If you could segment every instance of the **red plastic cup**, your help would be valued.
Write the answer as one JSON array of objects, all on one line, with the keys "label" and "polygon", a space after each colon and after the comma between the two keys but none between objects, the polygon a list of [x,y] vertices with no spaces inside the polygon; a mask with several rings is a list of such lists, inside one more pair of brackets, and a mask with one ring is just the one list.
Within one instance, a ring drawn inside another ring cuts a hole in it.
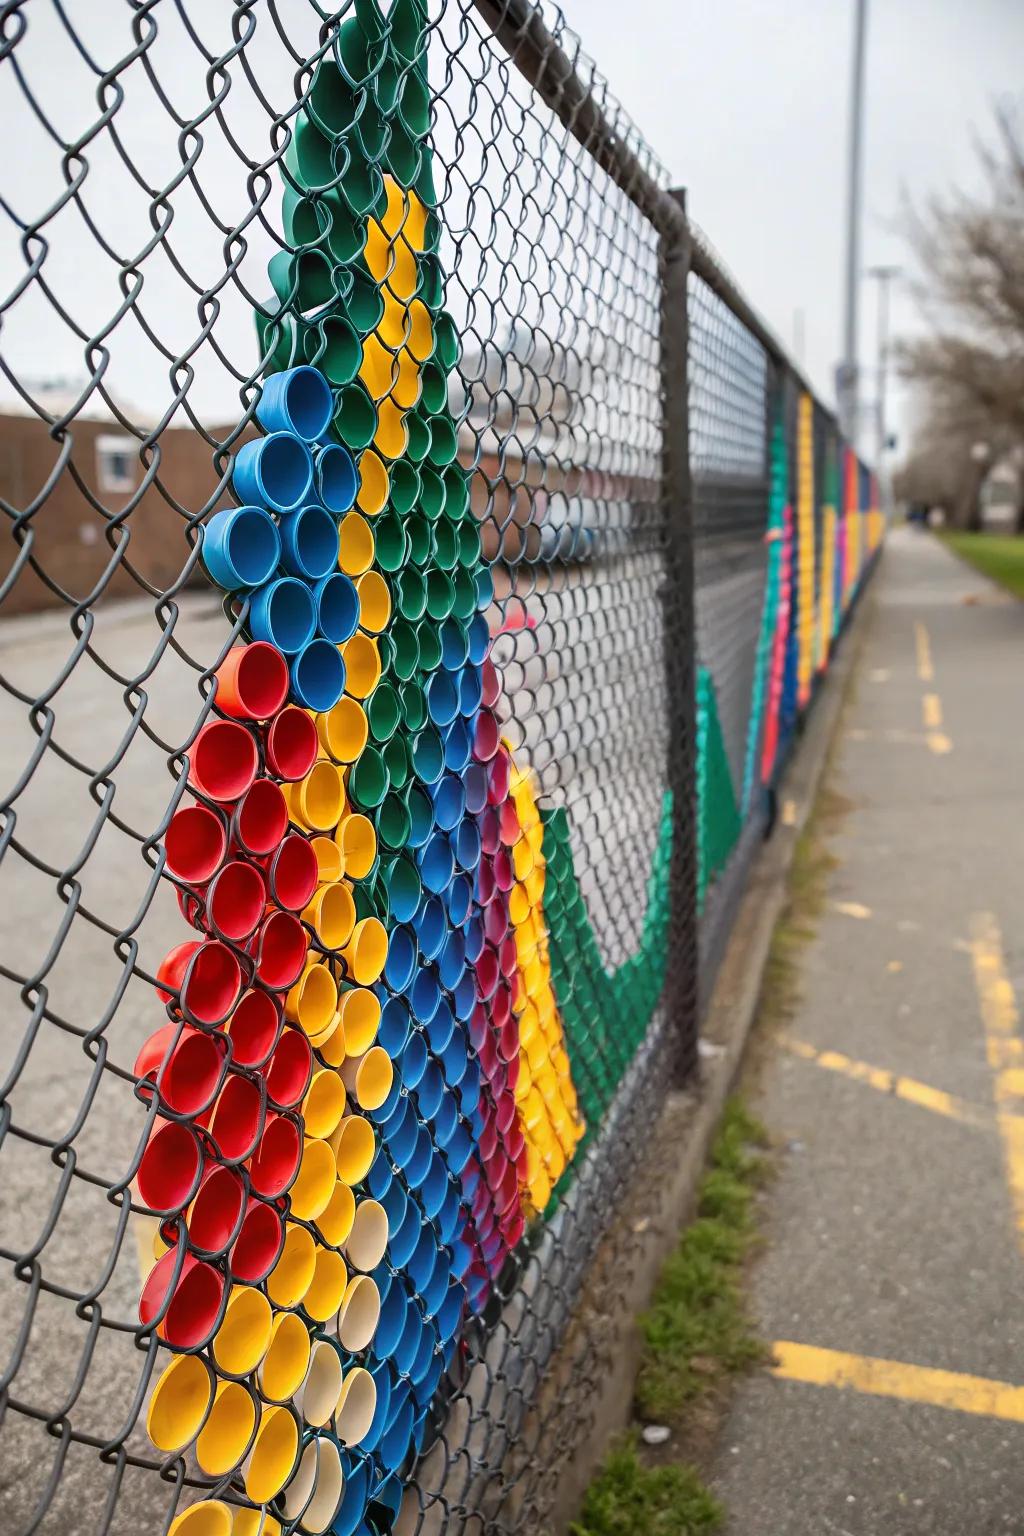
[{"label": "red plastic cup", "polygon": [[510,933],[506,933],[499,948],[499,964],[502,976],[509,982],[516,977],[518,970],[518,961],[515,937]]},{"label": "red plastic cup", "polygon": [[486,944],[475,964],[478,991],[478,995],[484,999],[490,999],[497,987],[500,976],[498,956],[495,950]]},{"label": "red plastic cup", "polygon": [[284,657],[273,645],[255,640],[251,644],[234,646],[216,673],[217,685],[214,703],[221,713],[239,719],[258,721],[268,720],[281,708],[287,697],[289,686],[289,671]]},{"label": "red plastic cup", "polygon": [[521,835],[521,828],[514,801],[509,797],[501,806],[499,812],[499,835],[502,843],[508,847],[512,847],[518,842]]},{"label": "red plastic cup", "polygon": [[305,711],[295,706],[286,706],[273,719],[267,729],[265,739],[266,761],[276,776],[287,781],[296,781],[305,777],[312,767],[318,753],[319,739],[314,721]]},{"label": "red plastic cup", "polygon": [[139,1305],[140,1322],[146,1327],[163,1314],[156,1328],[158,1336],[171,1346],[182,1349],[195,1349],[208,1341],[218,1323],[224,1286],[223,1277],[214,1267],[190,1254],[185,1254],[176,1283],[174,1277],[179,1258],[178,1248],[171,1248],[157,1261],[144,1286]]},{"label": "red plastic cup", "polygon": [[481,668],[482,702],[485,707],[492,708],[496,705],[501,694],[501,682],[495,666],[489,655],[483,662]]},{"label": "red plastic cup", "polygon": [[202,940],[191,940],[175,946],[162,960],[157,970],[158,995],[163,1002],[168,1003],[179,993],[190,962],[202,946]]},{"label": "red plastic cup", "polygon": [[231,1041],[233,1062],[238,1066],[250,1068],[262,1066],[267,1060],[277,1041],[280,1030],[281,1015],[279,1006],[268,993],[257,989],[244,992],[224,1029]]},{"label": "red plastic cup", "polygon": [[481,851],[484,858],[492,858],[501,845],[500,834],[500,822],[498,812],[493,808],[486,808],[478,818],[478,828],[481,840]]},{"label": "red plastic cup", "polygon": [[251,947],[256,959],[256,975],[260,982],[272,991],[286,990],[294,984],[305,965],[308,949],[308,937],[299,919],[289,912],[277,911],[271,913],[261,925]]},{"label": "red plastic cup", "polygon": [[270,1113],[266,1117],[264,1130],[250,1164],[250,1182],[255,1193],[275,1199],[286,1191],[297,1173],[302,1151],[302,1137],[295,1121],[285,1116]]},{"label": "red plastic cup", "polygon": [[499,847],[494,856],[493,864],[495,883],[500,891],[507,894],[512,890],[515,884],[515,877],[511,857],[506,847]]},{"label": "red plastic cup", "polygon": [[[521,1239],[525,1229],[525,1214],[520,1203],[518,1207],[508,1213],[502,1224],[502,1231],[509,1248],[515,1248]],[[521,1170],[521,1178],[526,1176]]]},{"label": "red plastic cup", "polygon": [[306,1036],[300,1030],[285,1028],[263,1072],[267,1085],[268,1098],[278,1109],[288,1109],[299,1103],[306,1093],[312,1076],[313,1064],[312,1050]]},{"label": "red plastic cup", "polygon": [[488,764],[488,800],[493,807],[504,803],[509,793],[511,781],[511,757],[506,747],[501,743],[497,752]]},{"label": "red plastic cup", "polygon": [[189,1203],[198,1185],[202,1166],[202,1155],[197,1137],[185,1124],[158,1120],[150,1134],[137,1172],[137,1186],[140,1199],[152,1211],[166,1214],[178,1211]]},{"label": "red plastic cup", "polygon": [[188,1213],[187,1226],[191,1247],[203,1256],[214,1257],[223,1253],[239,1232],[245,1201],[245,1192],[242,1179],[235,1170],[222,1166],[212,1166],[207,1169]]},{"label": "red plastic cup", "polygon": [[227,845],[227,829],[222,818],[214,809],[196,804],[179,808],[171,819],[166,832],[164,842],[167,870],[174,877],[191,884],[205,884],[218,870],[225,856]]},{"label": "red plastic cup", "polygon": [[319,862],[311,842],[300,834],[296,833],[286,837],[266,864],[269,886],[274,900],[280,907],[293,912],[301,912],[310,902],[319,882]]},{"label": "red plastic cup", "polygon": [[241,971],[237,958],[227,946],[213,939],[207,939],[197,946],[188,962],[180,987],[181,1007],[191,1021],[202,1025],[217,1026],[225,1020],[235,1006],[241,989]]},{"label": "red plastic cup", "polygon": [[225,865],[211,883],[206,893],[206,918],[219,937],[233,943],[240,943],[252,936],[264,914],[267,903],[267,889],[260,871],[252,865],[234,859]]},{"label": "red plastic cup", "polygon": [[476,892],[477,900],[484,909],[485,913],[490,911],[493,906],[498,905],[495,901],[496,889],[493,868],[490,858],[484,858],[478,866],[476,880]]},{"label": "red plastic cup", "polygon": [[483,920],[485,937],[489,943],[496,947],[500,944],[508,933],[509,919],[506,904],[499,900],[493,899],[494,893],[492,888],[491,896],[483,906]]},{"label": "red plastic cup", "polygon": [[210,1133],[222,1158],[228,1162],[236,1162],[251,1155],[258,1141],[263,1104],[261,1091],[254,1081],[236,1074],[230,1074],[214,1106],[210,1123]]},{"label": "red plastic cup", "polygon": [[194,1114],[208,1105],[220,1081],[223,1055],[212,1036],[187,1026],[181,1028],[175,1023],[169,1023],[149,1037],[136,1058],[134,1072],[138,1078],[156,1081],[161,1099],[173,1113],[186,1115]]},{"label": "red plastic cup", "polygon": [[233,840],[245,851],[254,856],[260,857],[270,854],[278,847],[288,828],[289,820],[287,802],[278,784],[267,778],[258,778],[238,803],[232,815],[231,832]]},{"label": "red plastic cup", "polygon": [[473,755],[478,762],[490,762],[497,752],[500,744],[500,728],[496,717],[488,710],[481,710],[477,717],[474,736]]},{"label": "red plastic cup", "polygon": [[235,1279],[247,1284],[258,1284],[269,1274],[280,1255],[284,1240],[284,1229],[281,1217],[274,1207],[260,1200],[249,1197],[238,1235],[230,1254],[230,1270]]},{"label": "red plastic cup", "polygon": [[259,763],[256,741],[250,731],[240,723],[224,719],[210,720],[203,726],[189,751],[191,782],[209,799],[224,803],[236,802],[250,787],[257,775]]}]

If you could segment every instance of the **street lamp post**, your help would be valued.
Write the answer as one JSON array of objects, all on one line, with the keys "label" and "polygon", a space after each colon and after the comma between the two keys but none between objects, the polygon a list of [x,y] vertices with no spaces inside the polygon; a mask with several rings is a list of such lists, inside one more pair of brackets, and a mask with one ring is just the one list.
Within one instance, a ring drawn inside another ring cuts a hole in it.
[{"label": "street lamp post", "polygon": [[857,337],[862,174],[864,86],[868,0],[855,0],[854,37],[851,83],[847,202],[847,232],[845,270],[844,352],[836,373],[836,383],[840,428],[847,441],[855,444],[858,422],[858,388]]}]

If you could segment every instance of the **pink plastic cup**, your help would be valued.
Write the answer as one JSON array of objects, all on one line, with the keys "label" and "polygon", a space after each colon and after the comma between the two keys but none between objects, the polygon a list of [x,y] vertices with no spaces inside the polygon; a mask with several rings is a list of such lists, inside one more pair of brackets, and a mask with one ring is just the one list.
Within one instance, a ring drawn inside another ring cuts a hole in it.
[{"label": "pink plastic cup", "polygon": [[189,751],[191,781],[201,793],[211,800],[222,803],[234,803],[245,793],[256,778],[259,762],[256,740],[250,730],[234,720],[217,719],[205,723]]}]

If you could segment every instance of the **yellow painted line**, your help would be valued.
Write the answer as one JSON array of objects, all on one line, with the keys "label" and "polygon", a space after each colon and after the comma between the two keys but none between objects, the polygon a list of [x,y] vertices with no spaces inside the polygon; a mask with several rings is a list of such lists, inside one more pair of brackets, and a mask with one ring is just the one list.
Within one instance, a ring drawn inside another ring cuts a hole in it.
[{"label": "yellow painted line", "polygon": [[953,749],[953,744],[950,738],[944,733],[940,731],[929,731],[926,738],[929,750],[936,755],[948,755]]},{"label": "yellow painted line", "polygon": [[971,950],[975,983],[985,1032],[987,1059],[994,1073],[994,1095],[997,1107],[997,1120],[1002,1141],[1006,1180],[1010,1196],[1019,1251],[1024,1257],[1024,1115],[1011,1113],[1006,1107],[1008,1102],[1020,1102],[1024,1075],[1024,1046],[1019,1033],[1020,1016],[1013,987],[1006,970],[1000,928],[993,913],[975,914],[971,923]]},{"label": "yellow painted line", "polygon": [[781,819],[783,825],[791,827],[797,825],[798,813],[798,808],[797,803],[793,798],[789,798],[784,801]]},{"label": "yellow painted line", "polygon": [[887,1359],[858,1355],[781,1340],[772,1346],[775,1362],[770,1370],[779,1379],[879,1396],[1013,1422],[1024,1422],[1024,1387],[993,1379],[930,1368]]},{"label": "yellow painted line", "polygon": [[777,1043],[790,1054],[813,1063],[819,1067],[865,1085],[875,1090],[949,1119],[978,1128],[992,1129],[994,1123],[993,1116],[987,1108],[970,1102],[920,1081],[851,1057],[834,1050],[820,1050],[810,1043],[780,1031],[776,1036]]},{"label": "yellow painted line", "polygon": [[837,901],[832,904],[834,910],[843,915],[859,920],[869,920],[872,916],[872,910],[862,903],[854,902]]},{"label": "yellow painted line", "polygon": [[924,726],[929,730],[940,729],[943,724],[943,719],[941,701],[939,695],[935,693],[925,693],[922,698],[922,713]]},{"label": "yellow painted line", "polygon": [[918,677],[923,682],[930,683],[934,681],[934,670],[932,661],[928,631],[923,623],[916,621],[914,627]]}]

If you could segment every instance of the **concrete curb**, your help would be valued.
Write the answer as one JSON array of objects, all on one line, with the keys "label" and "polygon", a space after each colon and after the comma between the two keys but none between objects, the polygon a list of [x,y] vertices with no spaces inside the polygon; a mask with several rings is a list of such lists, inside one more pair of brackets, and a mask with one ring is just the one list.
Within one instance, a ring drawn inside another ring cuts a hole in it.
[{"label": "concrete curb", "polygon": [[[694,1210],[697,1191],[724,1104],[735,1083],[754,1022],[774,931],[785,901],[788,876],[797,843],[815,801],[874,604],[873,591],[868,590],[856,610],[779,786],[779,823],[755,859],[706,1011],[701,1038],[713,1048],[703,1060],[697,1087],[670,1093],[650,1140],[650,1152],[634,1177],[636,1199],[628,1201],[632,1221],[617,1241],[628,1244],[628,1275],[612,1297],[591,1297],[589,1326],[598,1329],[605,1368],[602,1391],[588,1406],[588,1434],[560,1469],[547,1529],[563,1533],[578,1514],[583,1495],[612,1438],[630,1423],[635,1379],[642,1351],[636,1317],[647,1306],[663,1263]],[[780,811],[790,801],[796,810],[787,823]]]}]

